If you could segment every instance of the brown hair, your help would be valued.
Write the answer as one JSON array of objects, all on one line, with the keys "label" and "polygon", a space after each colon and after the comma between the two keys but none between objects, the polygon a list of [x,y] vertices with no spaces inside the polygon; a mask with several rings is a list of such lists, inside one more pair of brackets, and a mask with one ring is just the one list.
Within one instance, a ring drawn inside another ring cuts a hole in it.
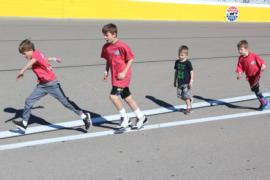
[{"label": "brown hair", "polygon": [[244,47],[246,50],[248,47],[248,41],[244,40],[242,40],[237,44],[237,48],[240,49],[242,47]]},{"label": "brown hair", "polygon": [[189,50],[188,46],[184,45],[183,45],[179,48],[178,53],[179,56],[181,52],[184,51],[185,54],[188,55],[188,50]]},{"label": "brown hair", "polygon": [[118,30],[116,25],[112,23],[110,23],[108,24],[103,26],[102,31],[103,34],[111,33],[112,34],[116,34],[117,35]]},{"label": "brown hair", "polygon": [[33,43],[28,39],[26,39],[22,41],[19,46],[18,49],[21,54],[24,54],[25,51],[30,51],[31,50],[35,51],[35,47]]}]

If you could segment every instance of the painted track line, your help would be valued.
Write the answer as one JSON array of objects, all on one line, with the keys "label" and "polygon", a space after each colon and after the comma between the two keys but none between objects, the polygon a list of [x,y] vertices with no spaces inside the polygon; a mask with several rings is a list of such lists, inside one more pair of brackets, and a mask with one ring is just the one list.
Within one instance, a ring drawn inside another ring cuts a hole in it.
[{"label": "painted track line", "polygon": [[[59,123],[51,125],[44,125],[32,127],[28,127],[26,133],[24,134],[13,132],[11,130],[7,131],[1,131],[0,134],[0,139],[2,139],[20,136],[33,134],[45,132],[53,131],[61,129],[78,127],[84,125],[82,121],[80,120],[74,120],[76,121],[71,121]],[[251,100],[256,99],[256,95],[245,95],[247,96],[243,96],[228,98],[222,99],[206,102],[202,102],[194,103],[193,105],[193,109],[199,108],[203,108],[212,106],[223,105],[227,103],[234,103],[238,102]],[[148,116],[174,112],[174,111],[185,108],[185,105],[176,105],[178,106],[166,107],[165,109],[165,107],[143,111],[144,114]],[[113,115],[97,117],[92,119],[93,123],[96,124],[119,120],[121,116],[117,115]],[[128,113],[128,117],[132,118],[136,117],[134,113],[132,112],[133,113]],[[266,92],[268,93],[264,93],[264,96],[269,97],[270,96],[270,92]]]},{"label": "painted track line", "polygon": [[[260,115],[270,114],[270,110],[266,110],[261,112],[257,111],[248,112],[235,114],[224,115],[220,116],[208,117],[196,119],[182,121],[182,120],[178,121],[148,125],[146,126],[142,129],[140,131],[156,129],[166,128],[193,124],[211,122],[215,121],[228,120],[232,120],[237,118],[239,119],[244,117],[248,117]],[[42,145],[55,143],[79,140],[90,138],[107,136],[115,134],[115,131],[111,130],[107,130],[109,131],[105,131],[92,133],[83,134],[68,136],[53,138],[38,140],[33,141],[29,141],[18,143],[2,145],[0,145],[0,150],[2,151],[6,150],[17,149],[26,147]],[[124,133],[137,132],[139,131],[129,129]]]}]

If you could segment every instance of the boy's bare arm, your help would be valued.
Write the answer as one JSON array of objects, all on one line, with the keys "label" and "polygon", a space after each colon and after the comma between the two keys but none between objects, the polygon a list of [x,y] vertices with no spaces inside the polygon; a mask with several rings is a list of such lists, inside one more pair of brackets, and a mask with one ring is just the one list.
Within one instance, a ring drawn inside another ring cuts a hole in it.
[{"label": "boy's bare arm", "polygon": [[106,62],[106,67],[105,71],[109,72],[110,68],[110,66],[109,62]]},{"label": "boy's bare arm", "polygon": [[120,79],[120,80],[125,78],[126,74],[130,68],[134,60],[135,59],[130,59],[132,60],[129,60],[126,67],[122,72],[118,74],[118,79]]},{"label": "boy's bare arm", "polygon": [[262,64],[261,69],[262,72],[266,70],[266,65],[264,64]]},{"label": "boy's bare arm", "polygon": [[53,62],[51,61],[61,63],[62,62],[61,58],[54,57],[51,57],[47,58],[49,62]]},{"label": "boy's bare arm", "polygon": [[25,71],[31,67],[32,67],[32,65],[36,63],[36,59],[32,59],[28,61],[26,65],[22,68],[16,78],[17,80],[23,77]]},{"label": "boy's bare arm", "polygon": [[110,64],[107,62],[106,61],[106,66],[104,74],[104,78],[102,79],[106,80],[107,80],[107,79],[109,75]]},{"label": "boy's bare arm", "polygon": [[194,71],[190,71],[191,78],[190,79],[190,84],[189,82],[190,89],[192,87],[194,80]]},{"label": "boy's bare arm", "polygon": [[240,80],[242,76],[242,72],[237,72],[237,80]]}]

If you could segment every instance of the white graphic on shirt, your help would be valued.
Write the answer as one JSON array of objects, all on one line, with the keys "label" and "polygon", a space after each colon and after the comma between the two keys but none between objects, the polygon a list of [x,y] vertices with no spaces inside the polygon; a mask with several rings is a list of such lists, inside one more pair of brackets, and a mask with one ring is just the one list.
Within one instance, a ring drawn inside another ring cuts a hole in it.
[{"label": "white graphic on shirt", "polygon": [[114,55],[119,56],[120,55],[120,51],[118,50],[117,49],[114,53]]}]

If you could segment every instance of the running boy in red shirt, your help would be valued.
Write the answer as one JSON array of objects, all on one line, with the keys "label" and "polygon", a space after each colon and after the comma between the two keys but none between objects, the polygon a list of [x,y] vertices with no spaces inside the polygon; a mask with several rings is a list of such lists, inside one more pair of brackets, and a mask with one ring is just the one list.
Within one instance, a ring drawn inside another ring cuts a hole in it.
[{"label": "running boy in red shirt", "polygon": [[15,125],[24,133],[26,131],[31,112],[32,107],[34,104],[36,102],[46,95],[49,94],[55,98],[62,103],[65,107],[69,109],[81,117],[85,125],[85,128],[88,129],[91,125],[91,119],[89,113],[83,113],[81,109],[74,105],[65,95],[53,71],[49,61],[61,62],[61,59],[53,57],[54,58],[47,58],[38,50],[36,50],[34,44],[30,40],[26,39],[20,43],[19,48],[19,52],[24,56],[28,63],[22,68],[17,76],[17,80],[23,77],[24,73],[27,69],[31,68],[36,75],[38,79],[38,83],[37,85],[31,94],[26,100],[22,117],[22,121],[14,121]]},{"label": "running boy in red shirt", "polygon": [[127,44],[117,38],[117,26],[113,24],[108,24],[103,27],[102,32],[107,43],[103,46],[101,54],[101,58],[104,58],[106,61],[106,69],[104,75],[104,80],[107,80],[109,73],[109,69],[111,69],[112,88],[110,96],[110,99],[116,108],[119,112],[121,117],[121,123],[120,127],[125,129],[132,124],[125,110],[121,101],[118,96],[121,96],[137,116],[137,120],[134,129],[138,129],[142,128],[147,121],[146,117],[141,111],[132,97],[129,88],[130,83],[132,75],[131,65],[134,60],[134,56],[131,50]]},{"label": "running boy in red shirt", "polygon": [[245,40],[241,40],[237,45],[238,50],[240,55],[238,62],[236,71],[238,75],[237,76],[237,80],[239,80],[244,72],[246,74],[246,78],[249,83],[252,92],[254,92],[258,99],[260,103],[260,107],[258,109],[262,111],[268,108],[268,99],[263,96],[261,91],[260,90],[260,84],[259,82],[263,71],[265,71],[266,67],[264,60],[254,53],[249,51],[248,44],[249,43]]}]

